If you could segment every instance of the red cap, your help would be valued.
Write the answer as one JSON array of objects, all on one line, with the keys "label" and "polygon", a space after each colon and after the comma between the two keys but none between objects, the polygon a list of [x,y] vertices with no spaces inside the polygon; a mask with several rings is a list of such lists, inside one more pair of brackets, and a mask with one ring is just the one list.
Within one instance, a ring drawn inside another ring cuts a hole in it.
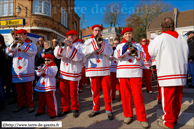
[{"label": "red cap", "polygon": [[65,34],[68,35],[75,35],[73,34],[78,35],[78,32],[75,30],[70,30]]},{"label": "red cap", "polygon": [[92,31],[95,27],[99,27],[101,30],[102,32],[103,28],[103,27],[97,24],[92,26]]},{"label": "red cap", "polygon": [[47,58],[54,59],[55,57],[51,54],[47,54],[42,58]]},{"label": "red cap", "polygon": [[26,35],[27,31],[23,29],[20,29],[16,31],[16,34],[23,33],[25,33]]},{"label": "red cap", "polygon": [[126,29],[125,27],[121,33],[123,36],[125,32],[132,32],[134,30],[130,27],[126,27]]}]

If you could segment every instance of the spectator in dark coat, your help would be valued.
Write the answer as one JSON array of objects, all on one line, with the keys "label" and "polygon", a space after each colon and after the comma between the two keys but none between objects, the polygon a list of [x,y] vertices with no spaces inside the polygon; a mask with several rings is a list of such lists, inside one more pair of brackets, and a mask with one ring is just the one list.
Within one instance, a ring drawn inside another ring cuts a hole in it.
[{"label": "spectator in dark coat", "polygon": [[40,62],[39,58],[39,54],[44,48],[44,40],[45,42],[44,37],[40,37],[38,42],[39,42],[38,46],[37,47],[37,53],[35,57],[35,66],[39,66],[40,64],[40,63],[39,60]]},{"label": "spectator in dark coat", "polygon": [[188,40],[189,51],[188,62],[189,60],[188,67],[188,72],[191,77],[192,81],[192,85],[189,85],[189,88],[194,88],[194,32],[192,31],[190,31],[186,34],[188,38],[187,42]]},{"label": "spectator in dark coat", "polygon": [[6,45],[5,44],[4,38],[0,33],[0,63],[1,61],[0,66],[1,70],[0,71],[0,111],[4,109],[5,109],[5,93],[4,89],[5,83],[5,79],[9,76],[9,72],[8,71],[9,67],[8,66],[10,65],[7,65],[7,61],[9,57],[5,54]]},{"label": "spectator in dark coat", "polygon": [[43,60],[44,55],[49,54],[55,55],[54,54],[54,50],[52,46],[52,43],[49,41],[45,41],[44,44],[44,48],[39,54],[39,63],[42,64],[44,63],[44,58]]}]

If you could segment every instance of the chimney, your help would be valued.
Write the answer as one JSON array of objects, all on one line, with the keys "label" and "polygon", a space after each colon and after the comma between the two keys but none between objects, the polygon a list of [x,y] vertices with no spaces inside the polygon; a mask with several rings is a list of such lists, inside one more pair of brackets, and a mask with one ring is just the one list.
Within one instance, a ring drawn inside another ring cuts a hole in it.
[{"label": "chimney", "polygon": [[99,25],[103,27],[103,24],[101,24]]},{"label": "chimney", "polygon": [[87,26],[86,29],[87,31],[89,28],[89,26]]},{"label": "chimney", "polygon": [[174,8],[174,17],[175,29],[177,27],[177,23],[178,13],[178,9],[176,8]]}]

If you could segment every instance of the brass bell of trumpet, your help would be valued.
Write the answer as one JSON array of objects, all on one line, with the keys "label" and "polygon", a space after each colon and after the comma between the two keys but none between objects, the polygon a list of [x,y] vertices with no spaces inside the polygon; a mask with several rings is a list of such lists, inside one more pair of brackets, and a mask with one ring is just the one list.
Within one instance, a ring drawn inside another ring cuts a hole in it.
[{"label": "brass bell of trumpet", "polygon": [[65,48],[63,47],[67,46],[67,41],[65,42],[60,42],[59,45],[60,48]]},{"label": "brass bell of trumpet", "polygon": [[20,40],[20,38],[16,37],[15,37],[14,41],[19,42]]},{"label": "brass bell of trumpet", "polygon": [[129,51],[129,55],[132,56],[137,56],[138,52],[137,51],[133,45],[132,40],[128,41],[126,43],[127,47],[128,45]]},{"label": "brass bell of trumpet", "polygon": [[96,34],[95,39],[98,45],[102,44],[103,42],[103,38],[102,37],[98,37],[98,34],[97,36]]}]

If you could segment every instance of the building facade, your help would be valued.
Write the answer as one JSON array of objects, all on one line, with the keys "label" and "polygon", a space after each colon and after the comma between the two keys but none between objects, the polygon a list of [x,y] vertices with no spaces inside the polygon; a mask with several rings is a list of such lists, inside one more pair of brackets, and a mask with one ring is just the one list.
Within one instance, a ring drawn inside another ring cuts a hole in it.
[{"label": "building facade", "polygon": [[161,14],[153,20],[152,21],[149,25],[146,32],[147,32],[147,38],[151,40],[153,40],[157,35],[161,33],[161,24],[162,20],[166,17],[170,17],[170,18],[174,19],[175,25],[175,31],[179,32],[178,33],[178,34],[183,35],[189,31],[193,31],[194,29],[194,10],[191,10],[179,12],[177,8],[173,8],[175,9],[172,11],[166,12]]},{"label": "building facade", "polygon": [[45,40],[51,40],[55,38],[59,41],[63,41],[66,35],[66,32],[72,29],[77,30],[79,33],[79,27],[80,17],[75,13],[74,8],[74,0],[1,0],[0,2],[0,32],[2,31],[1,30],[20,29],[22,28],[27,30],[28,33],[32,33],[37,35],[44,36]]}]

